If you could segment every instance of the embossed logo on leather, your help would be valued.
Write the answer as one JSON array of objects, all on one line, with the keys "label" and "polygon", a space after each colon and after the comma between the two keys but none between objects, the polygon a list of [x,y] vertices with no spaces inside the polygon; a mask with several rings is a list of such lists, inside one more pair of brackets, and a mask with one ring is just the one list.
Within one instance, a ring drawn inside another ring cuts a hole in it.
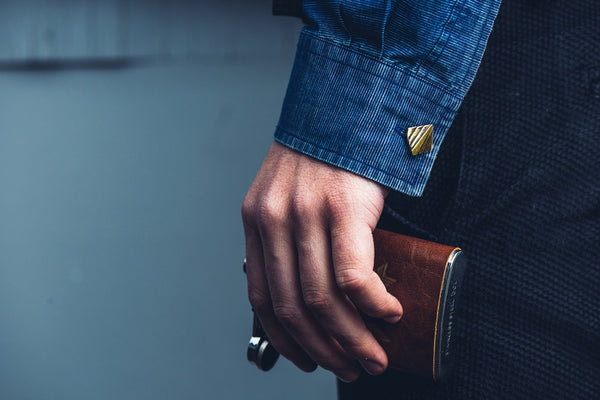
[{"label": "embossed logo on leather", "polygon": [[387,270],[390,264],[386,263],[385,263],[374,269],[384,284],[386,288],[397,281],[396,279],[392,278],[387,275]]},{"label": "embossed logo on leather", "polygon": [[381,328],[375,324],[373,324],[369,328],[374,335],[380,342],[387,343],[392,343],[392,341],[391,340]]}]

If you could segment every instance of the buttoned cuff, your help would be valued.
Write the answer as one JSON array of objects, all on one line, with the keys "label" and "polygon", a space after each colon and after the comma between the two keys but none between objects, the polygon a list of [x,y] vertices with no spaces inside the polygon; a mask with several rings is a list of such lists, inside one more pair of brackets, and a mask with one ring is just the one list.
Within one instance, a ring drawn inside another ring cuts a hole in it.
[{"label": "buttoned cuff", "polygon": [[[412,196],[420,196],[424,189],[438,151],[464,96],[439,83],[428,80],[426,76],[417,76],[414,72],[401,69],[369,55],[316,36],[305,30],[301,34],[295,61],[281,115],[275,134],[275,139],[283,144],[310,156],[345,169]],[[433,124],[433,148],[429,153],[412,156],[404,135],[409,127]]]}]

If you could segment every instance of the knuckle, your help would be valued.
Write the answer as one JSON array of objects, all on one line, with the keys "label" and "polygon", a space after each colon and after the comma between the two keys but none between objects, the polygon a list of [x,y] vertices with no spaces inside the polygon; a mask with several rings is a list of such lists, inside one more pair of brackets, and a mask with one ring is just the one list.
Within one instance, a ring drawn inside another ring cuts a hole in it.
[{"label": "knuckle", "polygon": [[321,291],[308,290],[304,292],[304,300],[307,307],[310,311],[316,314],[321,315],[325,313],[331,309],[332,305],[331,296]]},{"label": "knuckle", "polygon": [[268,310],[270,306],[269,303],[269,298],[266,294],[259,290],[255,288],[249,287],[248,290],[248,295],[249,301],[253,309],[258,313],[262,313]]},{"label": "knuckle", "polygon": [[325,202],[330,218],[334,220],[342,220],[348,217],[348,213],[352,211],[349,203],[344,194],[335,192],[336,193],[330,193]]},{"label": "knuckle", "polygon": [[285,303],[274,304],[274,313],[276,317],[282,325],[288,329],[292,328],[298,324],[302,317],[302,313],[298,308],[293,305]]},{"label": "knuckle", "polygon": [[285,208],[276,198],[269,197],[260,202],[258,206],[257,215],[260,227],[267,228],[274,226],[280,226],[286,222],[287,214]]},{"label": "knuckle", "polygon": [[295,221],[301,221],[305,219],[314,209],[314,204],[311,198],[305,194],[300,194],[294,196],[291,209],[291,214]]},{"label": "knuckle", "polygon": [[351,336],[336,336],[336,339],[340,344],[345,351],[354,358],[358,359],[362,359],[367,358],[372,354],[372,350],[364,344],[367,343],[367,338],[365,334],[357,334],[355,333]]},{"label": "knuckle", "polygon": [[241,209],[242,219],[244,223],[249,224],[254,220],[255,216],[255,201],[253,197],[248,193],[244,198]]},{"label": "knuckle", "polygon": [[346,293],[354,293],[359,292],[364,290],[367,284],[367,279],[365,275],[359,270],[353,267],[349,267],[345,268],[338,268],[335,275],[337,284],[342,291]]},{"label": "knuckle", "polygon": [[307,218],[320,217],[322,213],[323,203],[320,198],[321,195],[315,191],[305,190],[300,190],[293,194],[291,211],[295,221],[298,222],[304,222]]}]

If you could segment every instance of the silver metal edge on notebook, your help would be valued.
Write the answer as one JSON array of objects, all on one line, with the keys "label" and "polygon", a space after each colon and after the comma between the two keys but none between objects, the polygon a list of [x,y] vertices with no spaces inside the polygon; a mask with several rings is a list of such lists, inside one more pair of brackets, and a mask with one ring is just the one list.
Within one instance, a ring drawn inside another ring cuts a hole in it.
[{"label": "silver metal edge on notebook", "polygon": [[455,322],[456,303],[460,289],[466,261],[462,250],[457,249],[452,252],[448,259],[441,289],[439,310],[438,310],[436,342],[434,345],[434,359],[433,378],[437,381],[442,381],[449,373],[453,363],[452,346]]}]

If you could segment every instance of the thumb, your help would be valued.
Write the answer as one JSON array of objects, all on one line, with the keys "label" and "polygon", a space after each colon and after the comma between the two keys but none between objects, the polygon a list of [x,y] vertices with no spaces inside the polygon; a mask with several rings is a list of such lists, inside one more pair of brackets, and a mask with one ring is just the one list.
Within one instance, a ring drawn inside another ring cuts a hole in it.
[{"label": "thumb", "polygon": [[386,290],[385,286],[379,277],[373,269],[374,257],[374,249],[373,234],[369,225],[365,223],[346,223],[345,225],[332,229],[332,255],[336,281],[338,286],[350,299],[360,311],[372,317],[384,319],[391,323],[395,323],[401,318],[403,311],[400,302]]}]

